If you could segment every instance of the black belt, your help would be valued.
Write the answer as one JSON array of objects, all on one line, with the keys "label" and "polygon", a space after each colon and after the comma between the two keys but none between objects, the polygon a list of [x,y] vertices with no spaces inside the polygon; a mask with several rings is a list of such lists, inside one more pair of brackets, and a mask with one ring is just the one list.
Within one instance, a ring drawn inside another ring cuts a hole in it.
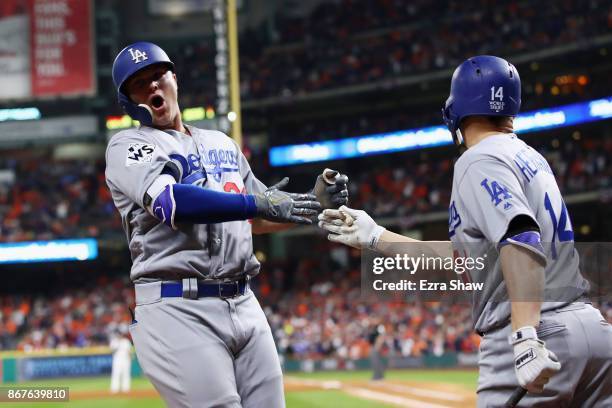
[{"label": "black belt", "polygon": [[[243,295],[245,294],[248,288],[248,282],[246,278],[243,278],[237,281],[226,283],[206,283],[198,280],[197,284],[197,298],[206,297],[231,298]],[[184,284],[180,282],[162,282],[161,287],[161,297],[196,297],[196,296],[186,296]],[[194,293],[196,288],[191,288]]]}]

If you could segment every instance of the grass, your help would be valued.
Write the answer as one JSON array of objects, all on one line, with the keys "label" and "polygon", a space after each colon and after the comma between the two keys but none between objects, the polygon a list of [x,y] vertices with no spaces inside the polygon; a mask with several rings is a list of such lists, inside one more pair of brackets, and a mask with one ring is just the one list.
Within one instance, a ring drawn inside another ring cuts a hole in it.
[{"label": "grass", "polygon": [[[286,402],[288,408],[308,408],[312,407],[323,408],[388,408],[388,405],[362,399],[348,395],[338,390],[309,390],[307,391],[293,391],[286,393]],[[477,372],[473,370],[388,370],[385,377],[390,380],[443,383],[459,385],[471,391],[475,390],[477,381]],[[160,398],[102,398],[95,399],[73,400],[61,403],[19,403],[17,407],[24,408],[28,407],[37,408],[57,407],[78,408],[100,408],[104,407],[123,408],[161,408],[165,406]],[[74,378],[28,382],[17,384],[16,387],[63,386],[69,387],[71,392],[100,391],[108,390],[110,382],[109,377],[94,377],[90,378]],[[292,377],[320,380],[336,380],[343,381],[370,380],[371,371],[334,371],[332,372],[300,373],[290,373]],[[152,389],[151,383],[144,378],[135,378],[132,382],[132,390],[147,390]],[[11,384],[2,384],[4,388]]]},{"label": "grass", "polygon": [[327,391],[295,391],[286,394],[286,405],[290,408],[310,408],[314,407],[321,408],[388,408],[389,405],[374,402],[347,395],[340,391],[331,390]]},{"label": "grass", "polygon": [[162,400],[158,398],[144,398],[140,399],[118,398],[99,398],[101,399],[76,400],[67,402],[55,403],[45,402],[19,403],[12,406],[19,408],[64,408],[110,408],[165,408],[166,406]]},{"label": "grass", "polygon": [[[66,386],[70,388],[70,391],[101,391],[109,389],[110,385],[110,377],[81,377],[77,378],[56,379],[48,380],[40,380],[23,382],[18,384],[19,386],[40,387],[48,386],[53,387],[59,387]],[[138,378],[133,378],[131,384],[132,390],[143,390],[152,389],[152,386],[148,380],[144,377],[140,377]]]},{"label": "grass", "polygon": [[[443,383],[448,383],[462,386],[471,391],[475,390],[477,385],[478,373],[476,370],[440,370],[412,369],[410,370],[390,370],[386,371],[385,378],[389,380],[409,381]],[[371,378],[371,371],[326,371],[311,373],[292,373],[288,374],[295,377],[322,380],[337,380],[341,381],[368,380]]]}]

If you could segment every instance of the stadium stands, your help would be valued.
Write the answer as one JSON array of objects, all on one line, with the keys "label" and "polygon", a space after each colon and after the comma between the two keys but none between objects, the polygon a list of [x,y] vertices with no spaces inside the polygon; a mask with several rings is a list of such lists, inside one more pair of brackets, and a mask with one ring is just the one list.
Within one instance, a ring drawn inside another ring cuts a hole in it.
[{"label": "stadium stands", "polygon": [[7,242],[85,237],[102,237],[115,235],[121,231],[121,225],[104,179],[104,161],[72,160],[58,161],[48,157],[38,157],[33,159],[3,160],[0,168],[5,172],[12,175],[0,183],[0,241]]},{"label": "stadium stands", "polygon": [[[392,300],[388,301],[360,297],[360,273],[358,269],[333,266],[311,259],[301,259],[295,270],[300,280],[291,291],[281,291],[277,281],[279,268],[292,269],[290,265],[264,265],[263,272],[255,281],[255,288],[273,331],[280,352],[289,358],[299,360],[332,357],[355,360],[368,357],[369,351],[368,334],[379,324],[385,325],[387,334],[387,353],[405,357],[431,354],[440,355],[446,352],[477,352],[480,339],[471,329],[471,308],[467,303],[451,304],[447,298],[437,302],[424,302]],[[134,304],[133,291],[127,277],[121,278],[98,278],[94,284],[80,288],[69,287],[57,294],[18,296],[1,296],[0,301],[0,350],[16,349],[28,352],[48,348],[84,347],[108,344],[109,338],[113,333],[125,331],[131,319],[127,307]],[[612,302],[599,305],[608,321],[612,323]]]},{"label": "stadium stands", "polygon": [[[394,99],[395,80],[448,70],[468,55],[489,53],[520,58],[531,73],[523,91],[525,106],[540,108],[612,94],[609,69],[594,70],[590,60],[564,54],[564,48],[579,49],[612,31],[612,16],[603,0],[567,0],[542,7],[539,1],[479,0],[477,4],[459,1],[341,0],[321,2],[309,15],[280,14],[258,27],[245,30],[240,37],[241,96],[252,108],[245,108],[245,151],[258,178],[272,184],[283,171],[301,173],[302,169],[270,169],[267,157],[267,146],[370,134],[441,123],[439,109],[448,87],[448,72],[435,87],[407,97],[419,102],[424,95],[429,101],[416,113],[399,104],[370,110],[358,99],[332,114],[324,110],[335,103],[322,92],[374,83],[385,84],[375,91],[377,100]],[[359,255],[351,251],[349,265],[340,265],[327,258],[305,257],[263,262],[262,273],[253,281],[282,355],[298,360],[326,358],[357,359],[369,356],[368,334],[379,324],[387,327],[386,353],[406,357],[455,352],[477,352],[480,338],[471,331],[470,306],[443,301],[426,303],[360,298]],[[104,180],[104,160],[57,160],[50,155],[18,155],[4,152],[0,165],[0,242],[12,242],[90,237],[125,245],[124,231]],[[81,347],[107,344],[111,333],[125,330],[131,319],[126,307],[135,301],[125,263],[122,277],[94,278],[87,286],[68,286],[58,293],[0,294],[0,350]],[[398,224],[423,214],[447,211],[454,154],[454,150],[433,154],[431,150],[370,157],[365,167],[359,159],[345,164],[350,177],[350,206],[364,209],[377,218],[393,219]],[[549,160],[564,195],[597,192],[612,198],[612,142],[609,124],[600,126],[547,132],[541,137],[525,136]],[[159,39],[176,63],[181,107],[213,106],[216,98],[215,67],[215,45],[211,38],[184,39],[168,37]],[[293,114],[272,123],[279,105],[291,105],[293,97],[315,93],[321,95],[323,115],[311,118],[308,106],[295,106]],[[120,113],[107,72],[98,91],[108,106],[91,108],[100,116]],[[558,85],[567,64],[580,67],[587,75],[580,87]],[[543,73],[536,70],[525,56],[555,49],[556,58]],[[40,102],[52,106],[46,112],[61,113],[63,104],[74,106],[81,100]],[[270,98],[277,104],[260,115],[253,107]],[[604,42],[591,52],[603,61],[609,53]],[[601,308],[608,321],[612,323],[612,303],[602,303]],[[332,248],[320,235],[316,239],[329,253]],[[260,132],[265,136],[261,147],[252,142]],[[557,85],[557,93],[548,92]]]},{"label": "stadium stands", "polygon": [[[0,167],[16,176],[0,183],[0,242],[9,242],[84,237],[105,238],[123,235],[120,220],[104,181],[104,163],[100,161],[69,160],[59,162],[46,157],[33,160],[5,160]],[[452,161],[451,156],[441,159],[420,154],[413,154],[408,156],[399,155],[390,160],[381,160],[375,168],[350,175],[350,205],[356,208],[363,208],[378,217],[401,216],[415,216],[419,214],[446,209],[450,196]],[[567,194],[610,189],[612,185],[612,140],[605,138],[582,137],[578,140],[567,138],[563,140],[530,140],[550,162],[563,192]],[[274,177],[270,169],[269,173],[257,174],[260,179],[271,182]]]},{"label": "stadium stands", "polygon": [[131,320],[127,307],[134,304],[134,293],[126,279],[98,279],[95,285],[81,288],[68,287],[61,292],[53,295],[42,295],[4,296],[0,298],[0,349],[17,349],[25,352],[49,348],[83,347],[101,345],[108,345],[109,337],[116,332],[125,332]]},{"label": "stadium stands", "polygon": [[[261,36],[248,34],[241,37],[242,48],[261,51],[245,53],[241,56],[242,96],[246,99],[296,95],[343,86],[361,84],[388,78],[410,75],[454,66],[466,57],[476,54],[514,55],[580,41],[590,37],[609,33],[612,23],[607,14],[601,12],[603,0],[586,3],[575,0],[556,3],[543,9],[535,2],[504,1],[500,2],[482,1],[483,5],[475,14],[471,4],[421,1],[406,3],[398,1],[376,0],[361,2],[356,6],[353,0],[334,2],[325,2],[308,17],[303,19],[281,18],[278,24],[280,38],[274,46],[262,46]],[[438,23],[430,24],[434,17]]]}]

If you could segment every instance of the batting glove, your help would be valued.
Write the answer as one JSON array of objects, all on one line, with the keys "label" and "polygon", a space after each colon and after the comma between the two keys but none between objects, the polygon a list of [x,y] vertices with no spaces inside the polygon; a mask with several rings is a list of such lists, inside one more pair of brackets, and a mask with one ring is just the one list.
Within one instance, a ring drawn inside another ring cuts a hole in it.
[{"label": "batting glove", "polygon": [[330,209],[324,210],[318,217],[319,221],[318,226],[329,232],[328,239],[331,241],[341,243],[359,249],[367,248],[370,249],[375,249],[378,241],[385,229],[377,224],[365,211],[352,209],[342,205],[338,210]]},{"label": "batting glove", "polygon": [[542,393],[544,386],[548,382],[551,377],[561,369],[561,365],[554,353],[546,348],[544,342],[538,339],[536,329],[531,326],[525,326],[514,332],[510,337],[509,341],[514,346],[515,366],[515,371],[519,384],[528,391],[532,393]]},{"label": "batting glove", "polygon": [[348,183],[348,176],[337,171],[329,169],[325,169],[322,174],[318,175],[314,187],[311,191],[311,193],[316,195],[317,199],[321,204],[324,209],[329,208],[337,208],[348,203],[348,198],[349,194],[347,189]]},{"label": "batting glove", "polygon": [[304,224],[312,224],[312,219],[321,209],[321,205],[317,200],[315,194],[299,194],[280,191],[280,189],[288,184],[290,178],[286,177],[278,183],[270,187],[262,193],[254,195],[257,212],[257,216],[274,222]]}]

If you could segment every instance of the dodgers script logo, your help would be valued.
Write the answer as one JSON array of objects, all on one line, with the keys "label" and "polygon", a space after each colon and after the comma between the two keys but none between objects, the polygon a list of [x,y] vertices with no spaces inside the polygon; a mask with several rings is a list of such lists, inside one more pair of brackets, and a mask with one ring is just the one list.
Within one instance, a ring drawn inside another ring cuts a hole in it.
[{"label": "dodgers script logo", "polygon": [[137,64],[144,61],[148,59],[146,52],[137,49],[135,50],[131,47],[128,51],[130,52],[132,59],[132,61],[136,64]]},{"label": "dodgers script logo", "polygon": [[192,184],[201,179],[205,179],[207,175],[212,177],[215,181],[220,182],[223,173],[239,172],[238,163],[238,153],[232,150],[216,149],[211,149],[204,153],[202,158],[196,154],[189,154],[185,157],[179,154],[170,154],[169,157],[180,164],[182,169],[183,175],[182,182]]}]

